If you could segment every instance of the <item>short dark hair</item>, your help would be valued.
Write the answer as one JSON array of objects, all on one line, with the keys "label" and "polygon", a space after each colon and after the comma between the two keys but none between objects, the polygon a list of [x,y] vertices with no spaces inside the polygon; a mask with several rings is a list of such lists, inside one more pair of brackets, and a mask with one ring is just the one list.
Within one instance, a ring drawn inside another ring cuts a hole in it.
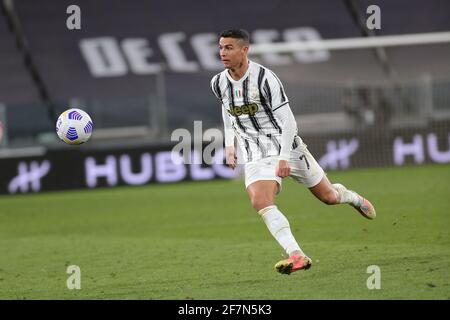
[{"label": "short dark hair", "polygon": [[249,34],[246,30],[242,29],[228,29],[230,30],[226,30],[220,33],[220,37],[227,38],[232,38],[240,40],[242,40],[246,46],[250,44],[250,38]]}]

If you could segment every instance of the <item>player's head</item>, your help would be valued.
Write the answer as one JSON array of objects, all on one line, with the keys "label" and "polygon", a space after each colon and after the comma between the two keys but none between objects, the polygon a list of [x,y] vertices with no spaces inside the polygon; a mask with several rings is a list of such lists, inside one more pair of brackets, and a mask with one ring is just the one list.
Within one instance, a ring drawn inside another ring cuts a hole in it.
[{"label": "player's head", "polygon": [[221,33],[219,41],[220,57],[223,63],[225,68],[232,69],[240,66],[243,62],[247,60],[247,54],[249,49],[250,41],[249,35],[247,31],[240,29],[229,29],[231,30],[226,30]]}]

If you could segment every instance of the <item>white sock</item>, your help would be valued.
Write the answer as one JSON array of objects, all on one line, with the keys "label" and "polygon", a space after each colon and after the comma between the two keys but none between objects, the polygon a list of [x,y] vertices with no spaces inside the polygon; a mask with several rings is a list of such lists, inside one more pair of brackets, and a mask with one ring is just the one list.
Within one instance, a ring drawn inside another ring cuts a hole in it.
[{"label": "white sock", "polygon": [[358,196],[356,192],[347,189],[344,185],[340,184],[333,184],[333,186],[338,193],[339,193],[340,199],[340,203],[348,203],[352,204],[356,206],[360,206],[361,205],[359,196]]},{"label": "white sock", "polygon": [[291,232],[289,223],[285,216],[281,213],[275,205],[273,205],[262,209],[258,212],[263,219],[269,230],[273,236],[283,248],[289,256],[297,252],[301,254],[301,255],[305,255],[299,246],[297,242]]}]

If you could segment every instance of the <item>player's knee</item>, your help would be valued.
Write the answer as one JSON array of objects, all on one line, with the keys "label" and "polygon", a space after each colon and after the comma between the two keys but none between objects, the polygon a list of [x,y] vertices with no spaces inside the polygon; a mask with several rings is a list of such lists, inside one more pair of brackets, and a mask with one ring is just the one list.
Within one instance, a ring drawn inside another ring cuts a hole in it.
[{"label": "player's knee", "polygon": [[273,205],[273,201],[267,198],[263,197],[253,197],[251,200],[252,206],[256,211],[260,211],[260,210],[269,206]]}]

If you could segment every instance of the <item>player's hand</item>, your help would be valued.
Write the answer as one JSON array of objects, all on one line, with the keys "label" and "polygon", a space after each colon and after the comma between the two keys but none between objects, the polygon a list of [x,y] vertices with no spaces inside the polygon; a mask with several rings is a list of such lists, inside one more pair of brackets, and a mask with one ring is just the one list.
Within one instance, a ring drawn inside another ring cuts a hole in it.
[{"label": "player's hand", "polygon": [[235,148],[233,147],[225,147],[226,163],[230,168],[234,169],[236,166],[236,162],[237,158],[236,157]]},{"label": "player's hand", "polygon": [[276,175],[282,178],[284,178],[290,175],[290,168],[289,164],[287,160],[280,160],[276,168]]}]

